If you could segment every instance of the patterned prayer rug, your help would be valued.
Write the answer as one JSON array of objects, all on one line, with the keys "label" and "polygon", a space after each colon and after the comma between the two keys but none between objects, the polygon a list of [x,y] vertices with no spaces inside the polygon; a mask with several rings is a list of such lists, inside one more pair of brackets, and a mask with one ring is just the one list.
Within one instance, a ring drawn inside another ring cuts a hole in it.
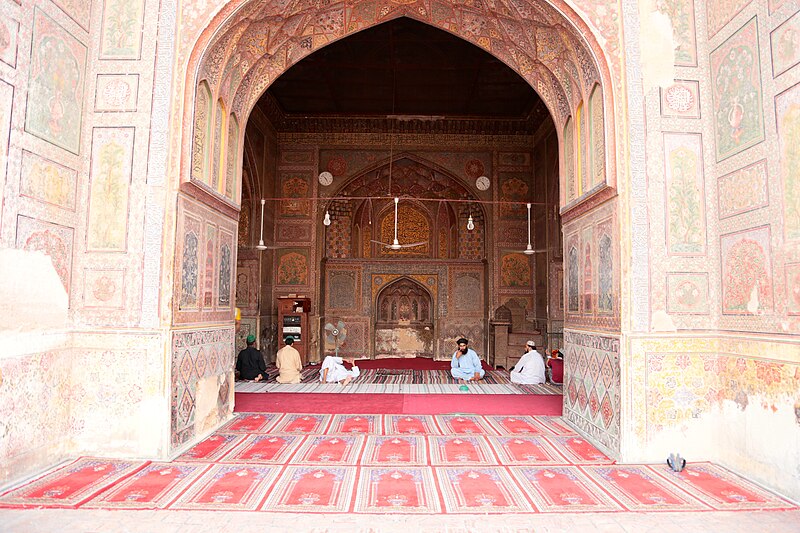
[{"label": "patterned prayer rug", "polygon": [[208,469],[208,463],[159,462],[150,464],[129,477],[114,485],[109,489],[82,506],[83,508],[112,509],[163,509],[173,502],[175,497],[196,481],[199,476]]},{"label": "patterned prayer rug", "polygon": [[[274,381],[278,371],[272,367],[268,368],[268,379],[258,382],[240,381],[235,384],[235,391],[248,393],[271,392],[321,393],[389,393],[422,394],[441,393],[452,394],[460,392],[460,385],[450,374],[448,370],[376,369],[364,369],[358,377],[345,387],[335,383],[320,383],[318,377],[319,366],[310,366],[303,369],[301,384],[280,384]],[[504,370],[489,370],[481,381],[468,384],[471,394],[518,394],[561,395],[563,391],[561,386],[551,384],[521,385],[515,384],[510,381],[508,372]]]},{"label": "patterned prayer rug", "polygon": [[13,508],[37,507],[52,508],[205,510],[240,510],[297,513],[458,514],[678,511],[795,510],[800,507],[716,465],[704,462],[690,463],[682,473],[674,473],[664,465],[618,465],[578,435],[560,417],[494,415],[284,414],[241,413],[169,463],[81,458],[51,470],[0,495],[0,507]]},{"label": "patterned prayer rug", "polygon": [[80,458],[64,466],[58,467],[35,480],[17,489],[12,490],[3,495],[1,503],[19,506],[75,507],[86,501],[104,489],[144,466],[144,461],[124,461],[89,458]]}]

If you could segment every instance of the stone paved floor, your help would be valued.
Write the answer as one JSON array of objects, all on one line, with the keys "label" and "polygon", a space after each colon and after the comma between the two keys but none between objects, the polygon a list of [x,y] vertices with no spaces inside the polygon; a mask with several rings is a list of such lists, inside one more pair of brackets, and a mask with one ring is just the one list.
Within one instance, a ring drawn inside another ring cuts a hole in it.
[{"label": "stone paved floor", "polygon": [[580,531],[658,533],[716,532],[725,533],[751,533],[755,532],[784,533],[800,532],[800,510],[789,511],[649,513],[587,513],[492,516],[348,515],[309,515],[257,512],[77,510],[37,509],[19,510],[0,509],[0,531],[14,533],[58,532],[83,533],[145,532],[162,533],[236,533],[293,532],[369,533],[376,532],[429,533],[496,532],[500,533]]}]

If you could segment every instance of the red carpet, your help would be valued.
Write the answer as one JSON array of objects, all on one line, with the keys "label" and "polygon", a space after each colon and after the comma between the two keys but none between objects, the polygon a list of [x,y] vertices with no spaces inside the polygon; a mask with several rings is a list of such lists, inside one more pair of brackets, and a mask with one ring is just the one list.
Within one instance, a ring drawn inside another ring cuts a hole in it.
[{"label": "red carpet", "polygon": [[280,393],[235,393],[235,412],[323,413],[338,414],[421,414],[466,413],[485,415],[501,414],[514,415],[551,415],[560,416],[562,412],[562,395],[470,395],[466,393],[462,395],[448,394],[370,394]]},{"label": "red carpet", "polygon": [[[348,414],[242,413],[172,462],[129,461],[113,459],[81,458],[42,474],[36,479],[0,494],[0,507],[205,510],[239,510],[302,513],[367,513],[382,515],[393,513],[475,515],[502,513],[539,513],[742,510],[747,509],[774,510],[798,509],[796,505],[720,467],[707,463],[691,463],[680,473],[674,473],[665,465],[617,465],[555,417],[503,415]],[[352,396],[335,394],[337,401]]]}]

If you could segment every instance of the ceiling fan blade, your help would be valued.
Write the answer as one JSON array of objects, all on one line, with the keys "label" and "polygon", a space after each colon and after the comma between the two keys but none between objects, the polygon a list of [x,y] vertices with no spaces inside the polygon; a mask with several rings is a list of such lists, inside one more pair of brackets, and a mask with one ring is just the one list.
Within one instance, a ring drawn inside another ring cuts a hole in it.
[{"label": "ceiling fan blade", "polygon": [[395,245],[401,248],[411,248],[421,246],[428,243],[426,242],[428,241],[422,241],[420,242],[407,244],[403,244]]},{"label": "ceiling fan blade", "polygon": [[382,241],[375,240],[371,240],[371,242],[379,244],[386,247],[390,247],[391,245],[392,244],[382,242]]}]

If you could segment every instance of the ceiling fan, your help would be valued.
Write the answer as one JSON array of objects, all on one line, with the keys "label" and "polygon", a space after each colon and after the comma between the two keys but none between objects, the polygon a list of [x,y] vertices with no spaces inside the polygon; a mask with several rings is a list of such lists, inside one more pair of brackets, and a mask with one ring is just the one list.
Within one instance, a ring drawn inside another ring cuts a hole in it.
[{"label": "ceiling fan", "polygon": [[392,244],[374,240],[371,241],[393,250],[398,250],[406,248],[412,248],[424,245],[428,241],[424,241],[407,244],[400,244],[398,238],[398,208],[399,198],[394,196],[394,238]]},{"label": "ceiling fan", "polygon": [[537,253],[543,253],[547,251],[546,249],[533,249],[531,242],[531,210],[532,204],[527,202],[527,212],[528,240],[526,249],[520,252],[526,255],[533,255]]}]

